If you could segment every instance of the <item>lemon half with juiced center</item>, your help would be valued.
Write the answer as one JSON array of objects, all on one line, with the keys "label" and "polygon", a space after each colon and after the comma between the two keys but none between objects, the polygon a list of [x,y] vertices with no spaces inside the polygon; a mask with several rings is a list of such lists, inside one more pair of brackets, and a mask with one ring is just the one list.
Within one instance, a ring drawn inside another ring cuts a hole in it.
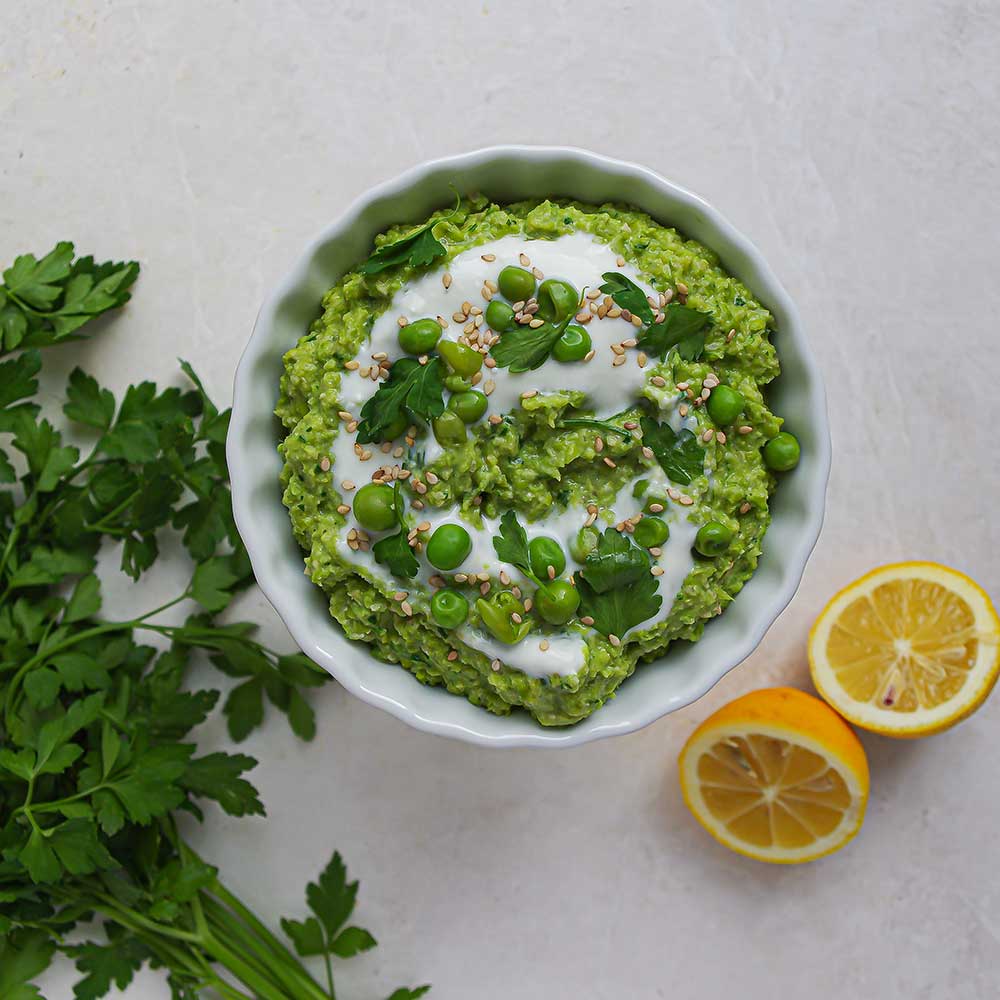
[{"label": "lemon half with juiced center", "polygon": [[837,594],[823,611],[810,633],[809,654],[812,676],[818,690],[844,717],[864,728],[890,736],[913,737],[937,732],[957,723],[979,707],[993,688],[1000,670],[1000,622],[987,594],[968,577],[950,568],[926,561],[886,565],[859,579]]},{"label": "lemon half with juiced center", "polygon": [[705,829],[725,846],[757,860],[788,864],[814,860],[845,845],[861,827],[868,795],[869,777],[865,752],[852,730],[832,709],[817,698],[793,688],[772,688],[752,692],[726,705],[698,727],[685,746],[680,757],[680,781],[685,802]]}]

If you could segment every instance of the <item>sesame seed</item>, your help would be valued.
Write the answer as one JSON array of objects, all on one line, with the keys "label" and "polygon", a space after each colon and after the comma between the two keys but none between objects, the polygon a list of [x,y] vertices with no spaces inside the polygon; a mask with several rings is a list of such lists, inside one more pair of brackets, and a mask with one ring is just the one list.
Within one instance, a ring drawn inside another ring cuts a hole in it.
[{"label": "sesame seed", "polygon": [[658,547],[652,547],[648,550],[653,557],[658,558],[662,555],[662,548]]},{"label": "sesame seed", "polygon": [[550,647],[549,640],[544,639],[539,642],[539,649],[543,652],[547,651]]},{"label": "sesame seed", "polygon": [[652,377],[650,381],[654,385],[658,387],[662,387],[666,385],[666,380],[662,377],[657,375]]},{"label": "sesame seed", "polygon": [[494,380],[490,379],[485,382],[483,386],[483,391],[486,396],[488,396],[492,394],[496,387],[496,384]]},{"label": "sesame seed", "polygon": [[339,419],[343,421],[350,421],[353,419],[353,415],[349,412],[344,410],[340,410],[338,414]]},{"label": "sesame seed", "polygon": [[651,460],[654,456],[654,452],[647,446],[643,446],[641,450],[644,457]]},{"label": "sesame seed", "polygon": [[616,635],[612,633],[608,635],[608,640],[614,647],[618,647],[622,644],[620,638]]},{"label": "sesame seed", "polygon": [[455,574],[453,578],[455,583],[466,583],[468,578],[466,573],[459,573]]},{"label": "sesame seed", "polygon": [[393,457],[397,458],[401,458],[404,454],[404,450],[402,446],[398,446],[393,449],[392,453]]},{"label": "sesame seed", "polygon": [[607,314],[608,318],[618,318],[622,316],[622,311],[620,307],[614,306],[609,308]]},{"label": "sesame seed", "polygon": [[463,320],[465,316],[470,314],[472,307],[472,303],[465,299],[462,304]]},{"label": "sesame seed", "polygon": [[510,616],[511,620],[516,624],[522,624],[523,620],[522,616],[516,612],[512,612]]},{"label": "sesame seed", "polygon": [[703,434],[701,438],[703,442],[707,442],[711,441],[714,435],[714,431],[711,429],[706,429]]},{"label": "sesame seed", "polygon": [[401,602],[407,599],[409,593],[402,591],[398,591],[393,594],[393,599],[397,602]]},{"label": "sesame seed", "polygon": [[707,400],[711,393],[711,388],[703,388],[700,394],[700,398],[703,400]]},{"label": "sesame seed", "polygon": [[616,367],[622,365],[627,361],[626,357],[622,355],[618,355],[613,358],[612,362],[612,366]]},{"label": "sesame seed", "polygon": [[731,329],[725,338],[727,343],[731,342],[734,338],[736,334],[736,329]]},{"label": "sesame seed", "polygon": [[413,609],[411,605],[408,601],[404,600],[400,605],[401,611],[408,617],[412,616],[413,612]]},{"label": "sesame seed", "polygon": [[604,442],[601,436],[597,436],[594,441],[594,448],[597,453],[603,451],[604,446]]},{"label": "sesame seed", "polygon": [[342,488],[346,491],[350,491],[356,488],[356,484],[352,480],[346,479],[341,482]]},{"label": "sesame seed", "polygon": [[411,475],[411,471],[407,469],[399,469],[398,467],[392,471],[397,474],[393,477],[403,480],[408,479]]},{"label": "sesame seed", "polygon": [[669,487],[667,491],[668,495],[671,499],[675,501],[679,500],[680,496],[679,491],[675,488]]},{"label": "sesame seed", "polygon": [[358,369],[358,374],[363,378],[369,377],[371,370],[371,366],[367,366]]},{"label": "sesame seed", "polygon": [[428,532],[431,528],[431,523],[425,520],[418,523],[416,530],[420,532]]},{"label": "sesame seed", "polygon": [[489,423],[494,426],[498,425],[502,422],[502,418],[497,414],[491,414],[488,419]]},{"label": "sesame seed", "polygon": [[355,360],[350,360],[345,365],[345,369],[352,371],[356,371],[360,367],[359,363]]},{"label": "sesame seed", "polygon": [[477,306],[472,306],[470,310],[470,314],[474,316],[478,316],[483,314],[483,310]]},{"label": "sesame seed", "polygon": [[604,319],[608,312],[608,307],[602,304],[602,305],[598,307],[597,313],[598,319]]},{"label": "sesame seed", "polygon": [[414,490],[419,494],[424,495],[427,491],[427,486],[423,483],[418,481],[413,484]]},{"label": "sesame seed", "polygon": [[619,267],[623,267],[625,264],[625,258],[619,255],[616,259],[616,265]]},{"label": "sesame seed", "polygon": [[745,435],[749,434],[753,431],[753,427],[749,425],[741,425],[738,429],[738,433],[741,435]]},{"label": "sesame seed", "polygon": [[499,659],[495,659],[490,663],[491,670],[495,672],[499,672],[501,668],[501,662]]},{"label": "sesame seed", "polygon": [[331,466],[331,459],[327,456],[323,456],[320,460],[319,464],[322,471],[325,472],[329,470]]},{"label": "sesame seed", "polygon": [[637,358],[637,362],[640,368],[644,368],[648,361],[647,355],[643,352],[639,352]]},{"label": "sesame seed", "polygon": [[446,582],[442,576],[435,574],[429,578],[429,582],[432,586],[440,588],[446,586]]},{"label": "sesame seed", "polygon": [[719,444],[725,444],[727,440],[725,433],[721,431],[717,431],[715,436],[716,440]]},{"label": "sesame seed", "polygon": [[484,282],[484,286],[490,290],[491,292],[495,293],[499,290],[497,283],[487,278]]},{"label": "sesame seed", "polygon": [[549,579],[554,581],[556,574],[554,566],[548,565],[546,571]]},{"label": "sesame seed", "polygon": [[421,355],[418,359],[418,363],[422,366],[424,366],[428,363],[429,359],[429,355]]},{"label": "sesame seed", "polygon": [[591,318],[591,313],[587,310],[582,310],[576,314],[574,318],[579,323],[585,323],[589,322]]},{"label": "sesame seed", "polygon": [[632,315],[631,311],[624,307],[621,312],[621,318],[622,318],[630,323],[632,319]]},{"label": "sesame seed", "polygon": [[633,338],[629,338],[622,341],[622,346],[625,348],[633,348],[637,346],[637,341]]},{"label": "sesame seed", "polygon": [[663,504],[657,503],[651,503],[649,506],[649,511],[654,514],[663,512],[664,508]]},{"label": "sesame seed", "polygon": [[[412,501],[411,505],[414,509],[419,510],[423,510],[425,506],[423,502],[420,499],[416,498]],[[423,489],[426,491],[426,488]]]},{"label": "sesame seed", "polygon": [[596,518],[596,513],[590,513],[584,523],[584,527],[590,527],[595,522]]},{"label": "sesame seed", "polygon": [[481,295],[484,300],[489,301],[493,298],[493,293],[488,287],[484,286],[481,290]]},{"label": "sesame seed", "polygon": [[341,515],[345,515],[349,513],[351,509],[349,505],[343,504],[337,506],[337,512],[341,514]]},{"label": "sesame seed", "polygon": [[476,387],[482,380],[482,373],[478,372],[473,375],[471,379],[471,384]]},{"label": "sesame seed", "polygon": [[452,320],[457,323],[462,323],[466,320],[466,315],[459,311],[457,311],[452,314]]},{"label": "sesame seed", "polygon": [[401,329],[405,327],[410,323],[407,317],[400,315],[397,320],[397,324]]},{"label": "sesame seed", "polygon": [[493,263],[496,259],[496,255],[492,253],[481,254],[481,258],[483,261]]},{"label": "sesame seed", "polygon": [[660,576],[664,574],[664,569],[659,566],[654,566],[651,570],[651,574],[655,576]]},{"label": "sesame seed", "polygon": [[612,352],[617,355],[623,355],[625,352],[625,348],[620,344],[612,344],[611,347]]},{"label": "sesame seed", "polygon": [[531,262],[529,257],[525,253],[521,252],[519,255],[519,261],[522,267],[526,268],[531,266]]},{"label": "sesame seed", "polygon": [[685,381],[684,382],[680,382],[676,384],[676,388],[682,392],[686,391],[689,387],[689,383]]},{"label": "sesame seed", "polygon": [[501,583],[505,586],[509,585],[510,581],[510,577],[505,570],[501,570],[499,574],[499,578]]},{"label": "sesame seed", "polygon": [[694,500],[690,496],[682,495],[679,500],[680,504],[684,506],[690,506],[694,504]]},{"label": "sesame seed", "polygon": [[639,425],[634,421],[625,421],[623,424],[623,428],[627,430],[635,430]]},{"label": "sesame seed", "polygon": [[442,283],[446,291],[451,285],[453,280],[451,274],[446,272],[442,277]]},{"label": "sesame seed", "polygon": [[347,431],[350,433],[354,433],[357,429],[358,425],[358,421],[352,419],[347,425]]},{"label": "sesame seed", "polygon": [[686,404],[682,404],[678,409],[678,411],[681,417],[685,417],[688,415],[689,409]]},{"label": "sesame seed", "polygon": [[531,270],[535,278],[540,281],[544,279],[544,273],[537,267],[533,267]]},{"label": "sesame seed", "polygon": [[610,468],[617,468],[616,463],[609,457],[605,456],[602,461]]},{"label": "sesame seed", "polygon": [[426,481],[432,485],[436,485],[439,481],[439,477],[435,473],[428,471],[425,476]]},{"label": "sesame seed", "polygon": [[544,321],[540,319],[534,318],[529,321],[529,328],[536,329],[544,325]]},{"label": "sesame seed", "polygon": [[587,362],[591,361],[595,355],[595,350],[591,349],[584,357],[583,361]]},{"label": "sesame seed", "polygon": [[684,295],[688,294],[688,286],[682,282],[677,282],[676,287],[678,294]]},{"label": "sesame seed", "polygon": [[515,585],[511,588],[511,592],[517,599],[521,599],[522,593],[520,587]]},{"label": "sesame seed", "polygon": [[446,659],[453,662],[453,661],[457,660],[459,655],[457,651],[452,650],[447,654]]},{"label": "sesame seed", "polygon": [[490,582],[485,582],[481,584],[479,589],[482,596],[486,596],[490,592],[491,586]]},{"label": "sesame seed", "polygon": [[745,502],[740,506],[739,510],[741,514],[747,514],[752,508],[752,506],[749,502]]},{"label": "sesame seed", "polygon": [[491,369],[496,367],[496,361],[491,355],[485,358],[484,363],[486,367]]},{"label": "sesame seed", "polygon": [[523,400],[532,398],[538,395],[538,390],[533,389],[525,392],[521,393],[520,398]]},{"label": "sesame seed", "polygon": [[475,329],[475,324],[472,320],[463,327],[463,334],[468,335],[472,333]]},{"label": "sesame seed", "polygon": [[443,329],[447,329],[448,323],[446,319],[443,316],[439,315],[436,318],[438,323]]}]

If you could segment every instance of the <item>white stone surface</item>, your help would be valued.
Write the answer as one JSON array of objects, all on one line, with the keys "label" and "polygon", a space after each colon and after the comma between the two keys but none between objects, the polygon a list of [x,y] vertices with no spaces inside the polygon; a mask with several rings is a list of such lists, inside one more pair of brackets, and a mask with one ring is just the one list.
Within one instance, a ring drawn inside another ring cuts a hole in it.
[{"label": "white stone surface", "polygon": [[[318,699],[321,733],[305,747],[275,718],[248,742],[270,819],[234,821],[215,815],[192,838],[269,920],[300,909],[302,887],[338,846],[362,882],[358,920],[375,931],[380,949],[344,965],[340,997],[375,1000],[400,983],[433,982],[436,1000],[776,997],[982,1000],[1000,992],[1000,810],[996,756],[1000,695],[956,731],[912,745],[866,737],[874,778],[866,828],[851,849],[820,863],[784,871],[730,856],[695,827],[677,793],[675,754],[698,721],[735,694],[776,682],[807,685],[804,645],[809,624],[833,590],[881,561],[923,557],[956,564],[1000,597],[998,340],[1000,9],[995,2],[820,3],[512,2],[126,2],[6,0],[0,43],[0,260],[69,237],[89,253],[140,258],[145,269],[132,306],[95,342],[62,354],[67,369],[78,360],[117,387],[142,376],[172,379],[178,354],[191,360],[222,399],[262,295],[313,232],[367,186],[427,157],[500,141],[576,144],[642,162],[709,198],[760,245],[799,304],[826,372],[835,445],[826,528],[798,596],[753,656],[699,703],[635,735],[566,752],[489,752],[417,733],[330,686]],[[287,640],[259,595],[244,605],[277,644]],[[46,981],[49,1000],[70,998],[70,969],[58,969]],[[162,1000],[166,987],[145,974],[127,996]],[[202,736],[206,746],[225,742],[217,726]]]}]

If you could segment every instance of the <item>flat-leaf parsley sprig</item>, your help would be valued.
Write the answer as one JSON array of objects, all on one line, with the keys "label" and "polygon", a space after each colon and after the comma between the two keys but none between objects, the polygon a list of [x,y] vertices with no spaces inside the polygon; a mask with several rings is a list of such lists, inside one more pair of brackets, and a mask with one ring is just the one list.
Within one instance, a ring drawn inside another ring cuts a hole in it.
[{"label": "flat-leaf parsley sprig", "polygon": [[[286,715],[295,733],[309,740],[316,730],[307,692],[329,678],[300,653],[280,654],[255,639],[255,625],[215,619],[253,579],[245,551],[235,530],[224,447],[230,412],[218,410],[193,371],[182,362],[190,387],[159,389],[150,381],[129,387],[120,399],[81,369],[73,370],[62,413],[92,439],[85,456],[41,412],[38,376],[43,364],[40,348],[83,336],[87,320],[123,303],[138,272],[138,264],[95,264],[92,258],[73,259],[72,244],[62,243],[42,259],[19,256],[0,286],[0,995],[4,1000],[37,1000],[42,995],[32,983],[58,953],[74,960],[81,977],[74,990],[76,1000],[96,1000],[115,986],[125,988],[144,963],[166,971],[173,1000],[195,1000],[204,990],[225,1000],[331,1000],[334,997],[331,955],[343,959],[375,945],[370,933],[340,925],[326,909],[322,934],[305,953],[293,933],[289,942],[301,952],[326,959],[327,986],[319,985],[287,944],[270,931],[183,840],[174,817],[180,810],[201,818],[207,802],[234,816],[264,815],[264,806],[245,774],[257,764],[245,753],[200,753],[190,733],[210,716],[220,701],[220,691],[190,686],[187,681],[196,650],[206,655],[221,672],[238,679],[222,706],[233,739],[242,740],[263,721],[265,699]],[[157,608],[116,620],[102,615],[102,585],[95,568],[103,547],[117,550],[121,570],[134,579],[148,571],[159,555],[160,538],[173,530],[181,540],[194,566],[187,585]],[[103,926],[102,939],[72,944],[69,935],[79,924]],[[350,913],[357,885],[340,879],[342,924]],[[197,605],[180,625],[163,621],[163,613],[187,601]],[[396,1000],[419,996],[421,991],[397,990]]]}]

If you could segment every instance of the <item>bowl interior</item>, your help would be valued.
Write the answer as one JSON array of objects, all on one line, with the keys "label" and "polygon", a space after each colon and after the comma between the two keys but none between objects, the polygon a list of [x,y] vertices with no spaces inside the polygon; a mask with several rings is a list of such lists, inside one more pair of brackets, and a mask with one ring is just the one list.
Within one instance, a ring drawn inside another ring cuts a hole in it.
[{"label": "bowl interior", "polygon": [[[238,372],[229,446],[236,517],[262,588],[303,650],[362,698],[425,730],[491,745],[567,745],[634,730],[698,698],[752,651],[793,594],[820,529],[829,463],[829,441],[823,389],[792,303],[754,247],[703,201],[641,168],[575,150],[507,147],[437,161],[404,175],[363,197],[317,239],[263,307]],[[619,688],[617,696],[587,720],[569,729],[544,729],[523,713],[498,718],[443,690],[424,686],[397,665],[376,662],[364,645],[348,641],[328,614],[326,597],[302,572],[303,563],[281,502],[278,424],[273,417],[284,352],[295,344],[318,314],[321,297],[339,277],[369,253],[374,235],[394,223],[422,220],[436,208],[453,202],[455,187],[464,194],[479,191],[499,202],[561,196],[597,203],[627,202],[717,251],[725,268],[742,279],[774,313],[778,332],[774,337],[784,372],[770,387],[769,401],[802,442],[803,459],[795,471],[784,476],[773,498],[773,517],[757,571],[725,614],[710,623],[698,644],[677,643],[665,658],[642,666]]]}]

